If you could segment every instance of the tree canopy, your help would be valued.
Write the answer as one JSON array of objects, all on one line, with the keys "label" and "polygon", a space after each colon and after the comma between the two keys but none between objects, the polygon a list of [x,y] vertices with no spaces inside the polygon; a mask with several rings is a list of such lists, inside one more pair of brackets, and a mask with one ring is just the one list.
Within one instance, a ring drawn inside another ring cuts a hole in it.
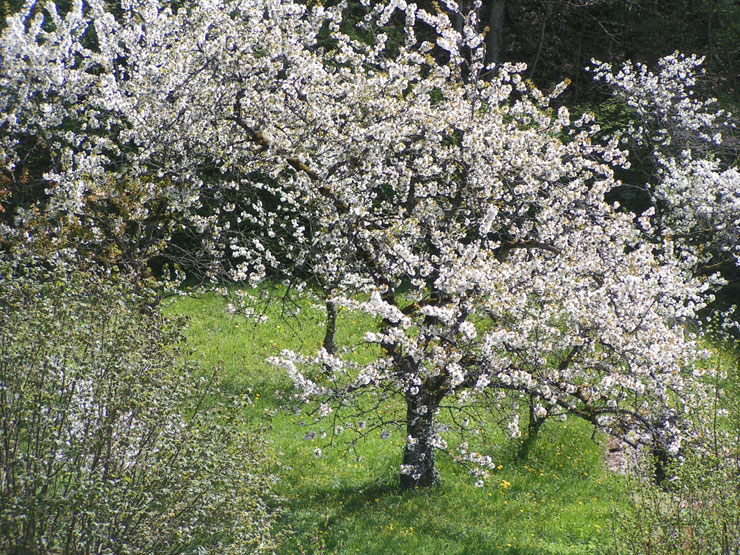
[{"label": "tree canopy", "polygon": [[[402,0],[364,5],[357,32],[345,31],[344,5],[307,7],[289,0],[202,0],[179,9],[153,0],[123,1],[119,15],[93,0],[76,3],[62,16],[48,3],[44,13],[31,7],[9,19],[2,36],[0,151],[6,172],[14,172],[29,141],[43,141],[50,163],[44,220],[54,222],[49,241],[70,248],[63,230],[79,229],[79,248],[144,235],[148,241],[130,248],[158,249],[180,231],[198,239],[192,256],[207,260],[212,277],[225,269],[232,280],[257,284],[268,276],[287,278],[293,286],[319,284],[330,315],[338,306],[373,316],[364,341],[379,347],[373,360],[363,364],[331,340],[313,357],[286,352],[272,359],[292,376],[298,399],[312,403],[320,420],[344,412],[384,429],[396,424],[406,432],[400,484],[407,489],[438,483],[434,452],[443,449],[484,476],[490,461],[467,441],[484,411],[494,412],[515,437],[519,435],[519,402],[530,403],[533,418],[572,413],[631,443],[675,454],[690,435],[690,416],[704,401],[699,346],[684,324],[695,318],[716,278],[697,277],[694,270],[702,253],[688,236],[724,230],[721,248],[737,256],[732,218],[738,218],[738,173],[712,155],[722,136],[721,117],[691,95],[696,60],[678,55],[662,60],[666,79],[626,66],[618,74],[595,62],[596,74],[622,94],[636,122],[621,134],[605,134],[589,112],[574,116],[556,101],[566,82],[545,94],[526,78],[525,65],[490,63],[479,2],[463,13],[450,0],[444,9],[428,11]],[[609,197],[621,184],[616,173],[630,167],[625,141],[644,141],[646,135],[661,169],[647,189],[660,201],[661,215],[652,207],[636,217]],[[407,410],[400,416],[382,415],[377,400],[400,396]],[[22,234],[21,228],[4,227],[6,236]],[[662,148],[679,141],[681,152]],[[440,424],[440,410],[451,415]]]}]

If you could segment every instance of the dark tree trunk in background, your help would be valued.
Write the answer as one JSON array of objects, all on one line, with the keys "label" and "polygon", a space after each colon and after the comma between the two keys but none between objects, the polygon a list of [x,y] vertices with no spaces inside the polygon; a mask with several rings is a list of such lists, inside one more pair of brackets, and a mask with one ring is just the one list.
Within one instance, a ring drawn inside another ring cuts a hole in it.
[{"label": "dark tree trunk in background", "polygon": [[506,0],[489,0],[491,3],[488,22],[488,32],[486,35],[486,56],[485,60],[486,64],[499,64],[501,61],[501,51],[503,28],[504,13]]},{"label": "dark tree trunk in background", "polygon": [[540,58],[545,41],[546,34],[546,30],[549,20],[552,15],[553,3],[554,0],[546,0],[546,10],[541,24],[537,50],[534,59],[529,68],[529,75],[530,79],[534,77],[538,63]]}]

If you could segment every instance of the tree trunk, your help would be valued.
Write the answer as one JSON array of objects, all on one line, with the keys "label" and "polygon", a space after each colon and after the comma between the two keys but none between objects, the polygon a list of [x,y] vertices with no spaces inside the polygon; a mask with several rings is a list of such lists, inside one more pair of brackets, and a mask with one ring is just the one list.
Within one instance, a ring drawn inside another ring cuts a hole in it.
[{"label": "tree trunk", "polygon": [[660,445],[653,445],[650,452],[653,458],[653,480],[656,485],[664,485],[667,475],[667,467],[670,460],[668,452],[666,448]]},{"label": "tree trunk", "polygon": [[486,64],[499,64],[500,62],[504,14],[506,0],[491,0],[491,6],[489,16],[488,31],[486,37],[486,55],[485,60]]},{"label": "tree trunk", "polygon": [[539,397],[534,394],[530,394],[529,405],[529,411],[528,434],[529,437],[537,437],[540,428],[545,421],[545,417],[537,416],[536,407]]},{"label": "tree trunk", "polygon": [[[453,26],[456,31],[461,34],[462,34],[463,30],[463,23],[464,21],[462,13],[458,12],[454,14],[453,19]],[[462,11],[462,6],[460,8]]]},{"label": "tree trunk", "polygon": [[326,351],[332,355],[336,353],[336,345],[335,340],[336,326],[337,312],[334,303],[329,299],[327,299],[325,305],[326,305],[327,315],[325,334],[323,342],[323,346]]},{"label": "tree trunk", "polygon": [[406,490],[436,486],[440,484],[440,477],[435,464],[435,448],[432,444],[432,439],[435,433],[435,418],[440,400],[439,394],[435,395],[423,389],[416,394],[406,393],[407,409],[406,423],[407,431],[407,441],[404,451],[402,472],[400,478],[400,485],[402,490]]},{"label": "tree trunk", "polygon": [[548,0],[546,3],[546,10],[541,25],[538,46],[535,57],[530,67],[529,76],[530,79],[534,78],[537,65],[540,58],[545,40],[546,30],[547,25],[552,14],[553,0]]},{"label": "tree trunk", "polygon": [[529,416],[527,436],[519,447],[518,454],[519,459],[526,460],[532,447],[536,441],[538,436],[539,430],[545,421],[545,417],[539,417],[536,412],[535,408],[539,398],[534,394],[530,394],[529,403]]}]

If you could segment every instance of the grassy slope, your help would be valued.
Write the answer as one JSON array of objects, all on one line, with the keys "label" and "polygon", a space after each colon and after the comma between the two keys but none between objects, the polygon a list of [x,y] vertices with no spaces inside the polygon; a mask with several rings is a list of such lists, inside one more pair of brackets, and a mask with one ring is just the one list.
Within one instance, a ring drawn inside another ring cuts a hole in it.
[{"label": "grassy slope", "polygon": [[[272,411],[278,407],[274,392],[290,390],[290,382],[280,371],[267,364],[264,359],[285,349],[316,348],[322,339],[321,313],[306,306],[297,322],[286,322],[273,313],[266,324],[256,326],[225,312],[223,300],[214,296],[197,299],[182,298],[169,309],[192,318],[186,333],[195,358],[200,358],[205,368],[221,364],[228,386],[251,401],[250,411],[257,421],[272,413],[267,434],[274,451],[274,469],[281,478],[278,490],[284,500],[281,526],[294,532],[284,541],[283,553],[518,554],[598,553],[609,552],[612,497],[620,478],[607,475],[603,467],[603,448],[591,440],[591,429],[576,421],[546,423],[526,461],[516,460],[517,446],[502,435],[492,435],[490,453],[499,466],[485,488],[476,488],[468,471],[439,457],[443,486],[423,494],[399,494],[397,484],[403,437],[399,432],[386,441],[376,437],[359,446],[358,453],[347,453],[340,444],[324,450],[322,458],[313,457],[315,447],[325,447],[325,439],[303,440],[302,416],[284,411]],[[339,341],[353,341],[361,335],[360,327],[347,316],[340,321]]]}]

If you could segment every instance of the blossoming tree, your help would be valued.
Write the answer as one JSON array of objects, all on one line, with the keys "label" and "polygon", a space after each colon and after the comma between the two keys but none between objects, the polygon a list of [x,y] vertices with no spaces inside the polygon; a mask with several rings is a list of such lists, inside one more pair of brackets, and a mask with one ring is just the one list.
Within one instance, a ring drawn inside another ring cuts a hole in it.
[{"label": "blossoming tree", "polygon": [[[166,206],[171,222],[202,234],[209,255],[229,265],[232,279],[257,283],[269,275],[287,276],[293,283],[318,282],[326,293],[330,313],[339,306],[375,317],[363,340],[376,348],[367,363],[331,340],[312,357],[286,351],[272,360],[291,374],[297,395],[337,432],[347,416],[372,420],[360,433],[400,426],[406,438],[400,472],[404,489],[438,484],[434,452],[444,450],[483,476],[492,461],[469,446],[468,437],[485,422],[479,411],[491,411],[519,436],[517,399],[531,401],[533,419],[552,414],[574,414],[633,444],[648,444],[677,453],[685,434],[688,413],[702,400],[696,345],[678,323],[693,316],[708,285],[693,279],[680,259],[646,241],[633,219],[604,201],[615,185],[614,166],[627,162],[615,139],[601,144],[594,138],[599,129],[588,114],[574,121],[566,109],[549,106],[562,87],[546,95],[521,79],[522,67],[508,65],[485,80],[485,42],[474,10],[464,15],[460,33],[444,13],[428,13],[402,0],[368,6],[359,41],[343,32],[342,6],[308,8],[288,0],[201,0],[175,12],[153,0],[127,0],[117,19],[95,0],[59,16],[49,4],[46,26],[31,6],[10,20],[2,38],[0,150],[6,171],[13,172],[21,137],[42,135],[55,153],[47,210],[63,218],[81,218],[88,197],[108,194],[106,183],[135,183],[144,216],[152,205]],[[403,27],[404,43],[387,50],[387,26]],[[380,406],[388,398],[400,398],[404,413],[389,417]],[[433,42],[416,40],[420,27]]]},{"label": "blossoming tree", "polygon": [[702,58],[675,53],[660,60],[656,73],[642,64],[627,63],[615,73],[609,64],[595,62],[592,70],[596,79],[605,83],[616,97],[622,99],[631,112],[631,120],[623,139],[636,150],[645,151],[649,157],[652,174],[645,183],[629,184],[644,189],[651,205],[651,233],[662,237],[681,251],[681,255],[693,261],[696,269],[706,272],[723,264],[735,265],[740,263],[740,175],[737,168],[738,148],[735,125],[731,114],[719,108],[717,99],[703,99],[697,94],[696,85],[702,73]]}]

